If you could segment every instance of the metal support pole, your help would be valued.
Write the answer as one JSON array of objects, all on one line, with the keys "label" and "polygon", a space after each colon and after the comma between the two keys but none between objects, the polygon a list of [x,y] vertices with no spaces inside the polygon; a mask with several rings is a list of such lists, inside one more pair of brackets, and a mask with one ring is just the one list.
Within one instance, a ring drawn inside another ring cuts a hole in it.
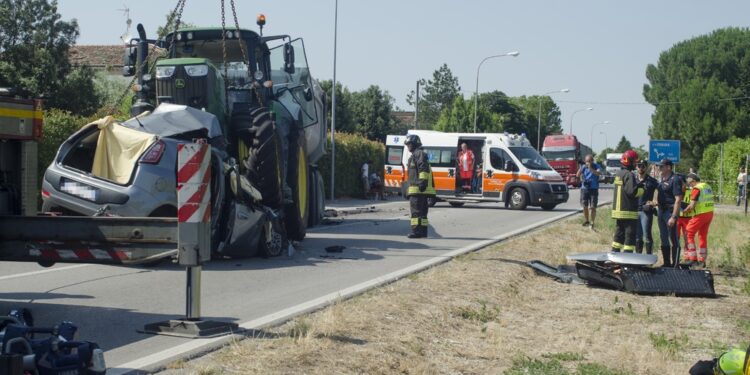
[{"label": "metal support pole", "polygon": [[538,117],[537,146],[537,151],[540,152],[540,146],[541,126],[541,101],[542,97],[540,96],[538,100],[539,106],[538,113]]},{"label": "metal support pole", "polygon": [[335,139],[336,117],[336,93],[337,89],[336,87],[337,83],[336,76],[337,38],[337,24],[338,4],[338,0],[336,0],[335,5],[334,39],[334,48],[333,71],[332,103],[332,113],[331,136],[331,180],[330,199],[335,201]]},{"label": "metal support pole", "polygon": [[[746,217],[748,213],[748,198],[747,200],[748,194],[748,179],[747,174],[745,175],[744,184],[743,195],[742,199],[743,199],[745,204],[744,206],[744,210]],[[747,173],[748,169],[748,165],[750,162],[750,154],[748,154],[747,156],[746,154],[745,169],[745,173]]]},{"label": "metal support pole", "polygon": [[416,81],[416,95],[415,110],[414,123],[414,127],[415,129],[419,129],[418,124],[419,102],[420,92],[420,81]]},{"label": "metal support pole", "polygon": [[201,276],[202,266],[197,266],[187,267],[186,296],[186,319],[194,321],[196,320],[200,320],[201,300]]},{"label": "metal support pole", "polygon": [[721,143],[720,146],[720,166],[719,187],[719,199],[720,203],[723,198],[723,143]]}]

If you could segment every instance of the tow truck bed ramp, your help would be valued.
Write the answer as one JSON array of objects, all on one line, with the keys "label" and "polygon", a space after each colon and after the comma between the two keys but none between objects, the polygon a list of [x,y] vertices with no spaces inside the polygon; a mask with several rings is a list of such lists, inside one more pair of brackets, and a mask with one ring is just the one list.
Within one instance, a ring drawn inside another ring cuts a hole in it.
[{"label": "tow truck bed ramp", "polygon": [[0,260],[11,261],[36,261],[42,263],[64,262],[69,263],[136,264],[144,263],[175,255],[177,251],[177,218],[92,217],[58,216],[0,216]]}]

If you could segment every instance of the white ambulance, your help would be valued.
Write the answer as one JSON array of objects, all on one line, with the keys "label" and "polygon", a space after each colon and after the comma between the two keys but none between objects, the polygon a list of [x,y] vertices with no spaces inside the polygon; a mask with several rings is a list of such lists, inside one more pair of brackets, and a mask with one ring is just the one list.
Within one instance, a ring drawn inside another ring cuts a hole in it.
[{"label": "white ambulance", "polygon": [[[551,210],[561,203],[567,202],[569,195],[567,187],[562,178],[532,146],[525,136],[505,133],[448,133],[425,130],[411,130],[407,133],[419,136],[430,161],[438,200],[445,201],[457,208],[468,202],[500,202],[513,209],[521,210],[529,206],[538,206],[545,210]],[[389,191],[404,194],[408,187],[408,173],[406,169],[410,153],[404,145],[405,135],[389,135],[386,139],[386,155],[384,177],[385,188]],[[462,183],[457,170],[457,154],[463,142],[475,155],[475,176],[469,189]]]}]

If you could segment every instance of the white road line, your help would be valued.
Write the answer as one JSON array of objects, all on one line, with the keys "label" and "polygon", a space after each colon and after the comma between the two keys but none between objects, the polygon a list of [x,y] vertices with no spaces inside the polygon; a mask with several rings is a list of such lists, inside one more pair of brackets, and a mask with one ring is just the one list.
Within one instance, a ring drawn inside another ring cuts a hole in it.
[{"label": "white road line", "polygon": [[[323,308],[334,302],[347,299],[379,286],[396,281],[409,275],[448,261],[457,256],[477,250],[567,217],[578,214],[581,210],[577,210],[558,215],[513,231],[451,251],[441,255],[390,273],[299,304],[259,318],[242,323],[238,326],[244,329],[250,330],[279,324],[300,315]],[[207,352],[226,344],[235,339],[232,335],[208,339],[194,339],[187,342],[133,361],[121,364],[115,364],[115,367],[108,370],[108,374],[118,375],[123,374],[128,374],[137,370],[155,371],[160,369],[171,361],[181,358]]]},{"label": "white road line", "polygon": [[93,265],[94,264],[79,264],[71,266],[46,269],[42,270],[4,276],[0,276],[0,280],[6,280],[11,279],[31,276],[35,276],[41,274],[74,269],[85,267]]}]

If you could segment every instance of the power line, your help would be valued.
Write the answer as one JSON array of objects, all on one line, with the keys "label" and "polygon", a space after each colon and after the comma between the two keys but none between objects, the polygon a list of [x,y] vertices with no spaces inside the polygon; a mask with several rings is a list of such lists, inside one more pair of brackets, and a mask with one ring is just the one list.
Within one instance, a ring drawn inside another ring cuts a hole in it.
[{"label": "power line", "polygon": [[[650,106],[664,105],[681,104],[685,101],[666,101],[653,104],[645,101],[636,102],[618,101],[614,102],[594,101],[589,101],[583,100],[579,101],[569,100],[553,100],[554,102],[561,103],[578,104],[601,105],[652,105]],[[715,99],[718,101],[729,101],[750,99],[750,96],[742,96],[740,97],[735,97]],[[511,96],[504,94],[488,92],[479,95],[501,96],[511,98]],[[461,91],[464,93],[474,94],[474,92]]]}]

